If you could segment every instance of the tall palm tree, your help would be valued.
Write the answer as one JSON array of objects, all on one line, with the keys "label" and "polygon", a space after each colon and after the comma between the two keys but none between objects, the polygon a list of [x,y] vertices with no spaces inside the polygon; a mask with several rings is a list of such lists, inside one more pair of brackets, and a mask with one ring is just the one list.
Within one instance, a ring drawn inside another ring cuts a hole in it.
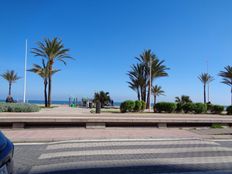
[{"label": "tall palm tree", "polygon": [[227,65],[229,66],[224,67],[225,71],[220,71],[219,76],[220,76],[224,79],[222,79],[222,83],[226,84],[227,85],[231,88],[231,106],[232,104],[232,66],[231,66]]},{"label": "tall palm tree", "polygon": [[[43,79],[44,85],[44,97],[45,107],[48,107],[47,89],[49,74],[49,65],[48,61],[46,64],[45,61],[46,60],[42,59],[42,66],[35,64],[34,63],[33,68],[28,70],[29,71],[37,74]],[[52,70],[52,75],[59,71],[61,70]]]},{"label": "tall palm tree", "polygon": [[163,91],[161,86],[156,85],[154,86],[153,86],[151,91],[154,96],[154,106],[156,104],[156,100],[157,96],[164,95],[165,92]]},{"label": "tall palm tree", "polygon": [[130,80],[128,83],[130,88],[135,91],[137,92],[138,101],[139,100],[145,100],[144,90],[145,90],[147,82],[146,81],[144,67],[145,69],[144,65],[140,64],[135,64],[137,65],[133,65],[132,64],[131,69],[128,73]]},{"label": "tall palm tree", "polygon": [[214,79],[210,74],[206,73],[203,73],[199,75],[198,78],[203,84],[203,88],[204,92],[203,90],[204,94],[204,103],[206,103],[206,85],[213,81]]},{"label": "tall palm tree", "polygon": [[16,81],[20,79],[20,78],[14,70],[7,70],[5,73],[1,74],[2,78],[3,78],[8,81],[9,85],[8,97],[11,97],[11,92],[12,84],[16,82]]},{"label": "tall palm tree", "polygon": [[[164,65],[165,61],[163,60],[159,60],[157,56],[149,49],[147,50],[146,50],[138,57],[135,58],[139,61],[139,62],[145,66],[145,75],[147,82],[147,89],[148,87],[147,97],[145,98],[145,102],[147,102],[147,108],[149,108],[150,98],[150,93],[149,86],[152,86],[153,81],[157,78],[162,77],[168,76],[168,74],[166,71],[170,69],[168,68]],[[145,88],[144,92],[146,95],[146,91],[147,91]],[[151,72],[150,71],[150,66],[151,68]],[[150,75],[150,73],[151,74],[151,78]]]},{"label": "tall palm tree", "polygon": [[44,39],[44,41],[40,42],[37,43],[37,48],[33,48],[32,51],[32,53],[36,56],[40,57],[45,58],[48,60],[49,69],[48,86],[48,106],[49,108],[51,104],[51,100],[52,82],[52,76],[53,66],[55,61],[59,61],[64,63],[66,66],[66,64],[65,60],[68,58],[73,58],[68,55],[69,51],[69,49],[66,49],[63,44],[61,39],[55,38],[51,39],[53,40],[48,39]]}]

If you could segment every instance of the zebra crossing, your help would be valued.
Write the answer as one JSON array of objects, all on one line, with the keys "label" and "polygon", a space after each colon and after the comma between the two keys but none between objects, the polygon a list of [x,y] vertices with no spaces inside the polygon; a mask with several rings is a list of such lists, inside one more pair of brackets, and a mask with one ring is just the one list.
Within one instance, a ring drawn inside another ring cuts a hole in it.
[{"label": "zebra crossing", "polygon": [[117,141],[74,142],[51,143],[45,146],[43,151],[37,157],[36,162],[30,169],[30,174],[43,174],[47,173],[58,174],[68,173],[87,174],[97,173],[102,174],[110,173],[115,174],[117,173],[122,174],[151,174],[155,173],[170,174],[199,174],[203,173],[210,174],[227,174],[232,173],[232,148],[230,147],[223,146],[217,142],[212,141],[198,140],[165,141],[144,140],[136,141],[138,140],[132,141],[121,140]]}]

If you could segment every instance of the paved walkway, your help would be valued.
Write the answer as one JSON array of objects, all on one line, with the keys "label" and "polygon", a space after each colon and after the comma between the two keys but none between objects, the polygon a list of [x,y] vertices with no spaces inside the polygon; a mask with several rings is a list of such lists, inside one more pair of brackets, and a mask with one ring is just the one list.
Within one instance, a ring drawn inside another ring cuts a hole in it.
[{"label": "paved walkway", "polygon": [[4,129],[2,130],[6,135],[8,137],[14,142],[33,142],[62,141],[66,140],[89,139],[143,139],[147,139],[151,138],[160,139],[164,139],[187,138],[200,138],[200,135],[191,132],[186,130],[182,130],[173,128],[169,129],[147,128],[116,128],[96,129],[74,128],[44,128],[42,129]]}]

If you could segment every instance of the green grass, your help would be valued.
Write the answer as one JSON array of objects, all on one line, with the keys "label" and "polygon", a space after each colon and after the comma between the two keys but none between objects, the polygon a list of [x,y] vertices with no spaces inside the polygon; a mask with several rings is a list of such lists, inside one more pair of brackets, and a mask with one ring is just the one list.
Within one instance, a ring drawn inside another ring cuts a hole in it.
[{"label": "green grass", "polygon": [[215,123],[211,125],[211,128],[215,128],[220,129],[224,127],[222,125],[218,123]]},{"label": "green grass", "polygon": [[[103,109],[105,108],[101,109],[101,113],[120,113],[120,109]],[[89,112],[94,113],[95,113],[95,109],[93,109]]]},{"label": "green grass", "polygon": [[44,107],[46,106],[38,106],[42,109],[48,109],[46,108],[51,109],[49,108],[53,109],[51,108],[57,108],[58,106]]}]

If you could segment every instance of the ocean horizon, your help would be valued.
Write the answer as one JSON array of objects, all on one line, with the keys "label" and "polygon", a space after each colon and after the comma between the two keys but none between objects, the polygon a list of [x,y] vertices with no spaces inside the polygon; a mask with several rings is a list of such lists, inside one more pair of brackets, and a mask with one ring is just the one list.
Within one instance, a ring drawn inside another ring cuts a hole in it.
[{"label": "ocean horizon", "polygon": [[[67,105],[69,104],[69,100],[54,100],[53,99],[52,104],[63,105]],[[44,100],[26,100],[26,103],[33,104],[44,104]],[[120,106],[121,102],[114,102],[114,106]],[[22,100],[16,100],[17,103],[22,103]],[[0,100],[0,102],[5,102],[5,100]],[[76,102],[79,104],[81,104],[81,101]]]}]

